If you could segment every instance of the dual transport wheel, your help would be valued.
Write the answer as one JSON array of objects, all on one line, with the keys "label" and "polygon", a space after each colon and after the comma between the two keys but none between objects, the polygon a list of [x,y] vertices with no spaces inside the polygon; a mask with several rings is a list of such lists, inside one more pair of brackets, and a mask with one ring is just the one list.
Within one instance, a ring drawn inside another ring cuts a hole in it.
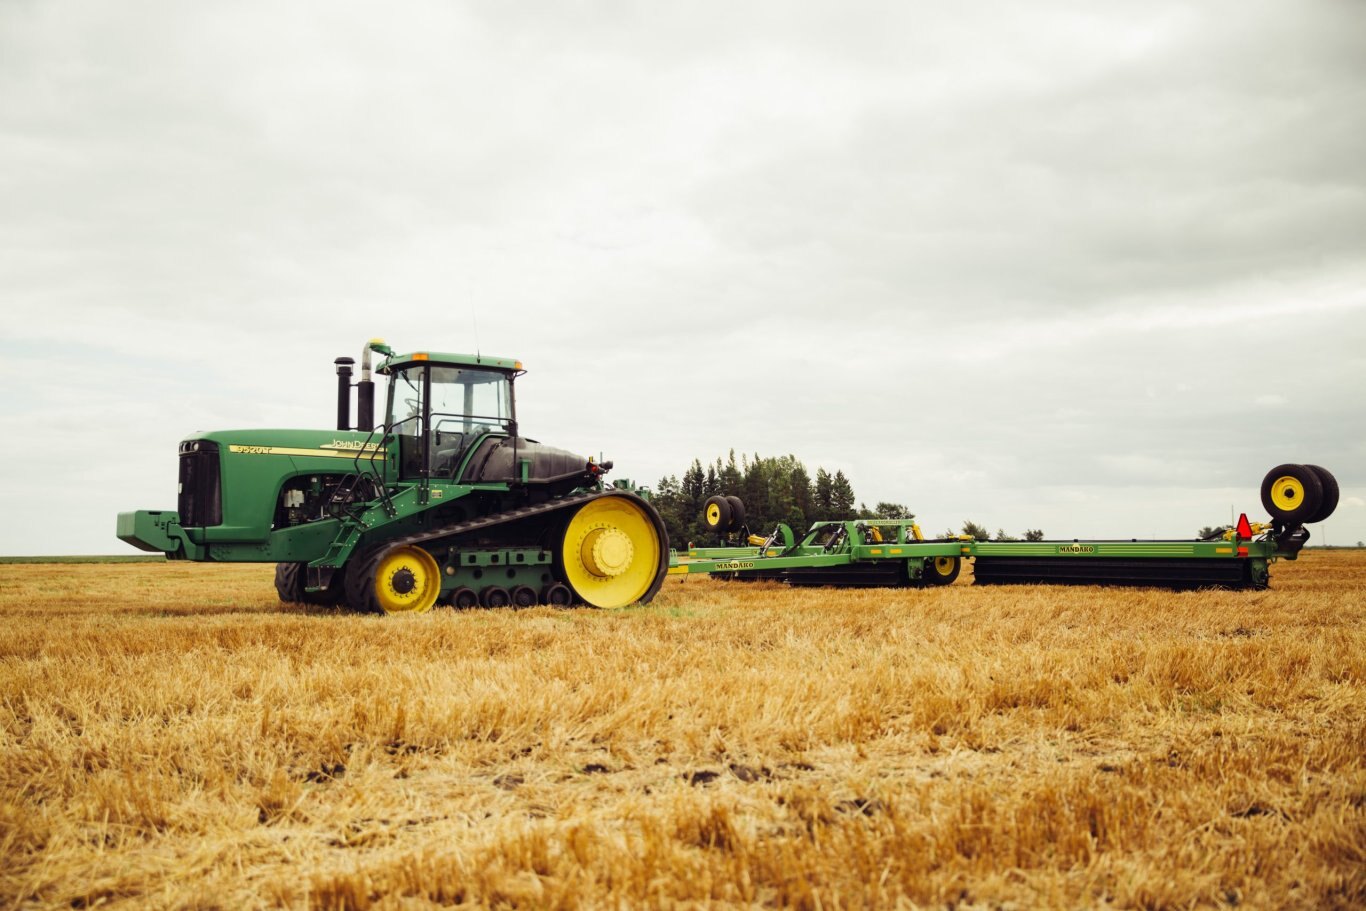
[{"label": "dual transport wheel", "polygon": [[1261,488],[1262,505],[1274,519],[1289,525],[1300,525],[1324,521],[1334,513],[1339,500],[1339,486],[1333,475],[1321,466],[1305,464],[1284,464],[1272,469],[1264,478]]},{"label": "dual transport wheel", "polygon": [[710,497],[704,504],[704,523],[709,531],[722,535],[740,530],[745,527],[746,513],[743,502],[738,496],[717,496]]}]

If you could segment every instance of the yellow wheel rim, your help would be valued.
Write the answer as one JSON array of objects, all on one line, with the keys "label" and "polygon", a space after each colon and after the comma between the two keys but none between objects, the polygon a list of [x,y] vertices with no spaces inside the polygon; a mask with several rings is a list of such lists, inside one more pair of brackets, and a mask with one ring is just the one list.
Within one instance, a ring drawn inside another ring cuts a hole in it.
[{"label": "yellow wheel rim", "polygon": [[617,608],[633,603],[650,591],[658,572],[662,548],[659,535],[646,512],[638,505],[623,497],[611,496],[591,501],[577,511],[566,529],[561,556],[566,580],[585,602],[598,608]]},{"label": "yellow wheel rim", "polygon": [[377,603],[385,613],[424,612],[431,610],[439,595],[441,580],[439,566],[430,554],[418,547],[404,546],[386,554],[378,563],[373,584]]},{"label": "yellow wheel rim", "polygon": [[940,576],[945,577],[951,576],[957,563],[957,558],[949,557],[936,557],[933,564],[935,570]]},{"label": "yellow wheel rim", "polygon": [[1299,480],[1291,476],[1283,476],[1278,478],[1273,482],[1271,490],[1271,498],[1273,503],[1279,509],[1286,512],[1292,512],[1301,506],[1304,500],[1304,486]]},{"label": "yellow wheel rim", "polygon": [[715,528],[720,525],[721,514],[719,504],[712,503],[707,506],[705,515],[707,527]]}]

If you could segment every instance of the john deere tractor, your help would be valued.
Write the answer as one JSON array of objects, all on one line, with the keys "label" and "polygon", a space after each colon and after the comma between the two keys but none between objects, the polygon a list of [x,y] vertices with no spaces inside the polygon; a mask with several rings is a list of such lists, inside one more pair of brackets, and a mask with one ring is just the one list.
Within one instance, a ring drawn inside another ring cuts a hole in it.
[{"label": "john deere tractor", "polygon": [[[427,611],[440,602],[463,608],[583,604],[607,608],[648,601],[658,592],[668,566],[668,533],[647,495],[627,481],[604,482],[611,465],[521,437],[515,411],[514,381],[524,373],[520,362],[499,358],[431,352],[398,354],[377,339],[363,349],[360,380],[352,385],[353,358],[338,358],[337,430],[229,430],[197,434],[180,442],[178,511],[137,511],[118,515],[118,537],[137,547],[179,560],[276,563],[275,585],[283,601],[346,605],[359,610],[389,613]],[[385,420],[375,425],[372,353],[381,356],[373,371],[388,378]],[[352,388],[356,389],[356,426],[350,426]]]}]

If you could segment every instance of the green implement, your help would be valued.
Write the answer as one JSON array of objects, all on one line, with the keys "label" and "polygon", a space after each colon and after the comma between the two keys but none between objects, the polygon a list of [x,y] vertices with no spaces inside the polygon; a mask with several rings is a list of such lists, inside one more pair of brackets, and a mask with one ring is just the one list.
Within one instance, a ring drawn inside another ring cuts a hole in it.
[{"label": "green implement", "polygon": [[991,542],[964,537],[924,539],[913,520],[876,520],[815,523],[800,539],[784,524],[766,538],[755,536],[733,519],[735,497],[713,497],[704,508],[705,522],[728,546],[695,549],[671,556],[669,574],[718,574],[730,579],[769,579],[799,586],[880,587],[948,585],[957,579],[964,561],[972,559],[974,584],[1055,584],[1195,588],[1264,589],[1269,583],[1269,565],[1278,559],[1294,560],[1310,536],[1303,523],[1326,520],[1336,505],[1337,485],[1331,474],[1318,466],[1282,465],[1269,472],[1263,484],[1263,504],[1273,516],[1269,523],[1251,523],[1247,517],[1208,540],[1086,540]]}]

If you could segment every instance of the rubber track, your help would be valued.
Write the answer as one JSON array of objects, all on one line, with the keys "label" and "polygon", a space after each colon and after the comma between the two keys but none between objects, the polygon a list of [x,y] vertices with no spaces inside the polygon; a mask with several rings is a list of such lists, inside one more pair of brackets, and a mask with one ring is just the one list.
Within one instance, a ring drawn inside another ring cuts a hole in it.
[{"label": "rubber track", "polygon": [[[621,496],[625,492],[613,489],[571,495],[532,506],[510,510],[452,524],[436,529],[409,535],[383,543],[375,550],[363,555],[364,576],[357,578],[373,578],[373,571],[382,556],[394,548],[450,538],[507,523],[549,514],[608,496]],[[648,601],[654,597],[666,573],[661,569],[653,587],[641,600]],[[362,610],[378,610],[378,606],[367,592]],[[667,538],[661,542],[667,553]]]},{"label": "rubber track", "polygon": [[382,553],[395,547],[419,544],[448,537],[452,537],[510,522],[543,515],[606,496],[619,495],[620,491],[614,489],[571,495],[532,506],[519,508],[447,525],[437,529],[413,534],[388,541],[381,545],[378,552]]},{"label": "rubber track", "polygon": [[980,585],[1003,584],[1043,584],[1162,587],[1175,589],[1214,588],[1240,589],[1257,587],[1252,578],[1250,561],[1236,558],[1193,558],[1171,559],[1149,558],[1043,558],[978,556],[974,563],[974,583]]}]

